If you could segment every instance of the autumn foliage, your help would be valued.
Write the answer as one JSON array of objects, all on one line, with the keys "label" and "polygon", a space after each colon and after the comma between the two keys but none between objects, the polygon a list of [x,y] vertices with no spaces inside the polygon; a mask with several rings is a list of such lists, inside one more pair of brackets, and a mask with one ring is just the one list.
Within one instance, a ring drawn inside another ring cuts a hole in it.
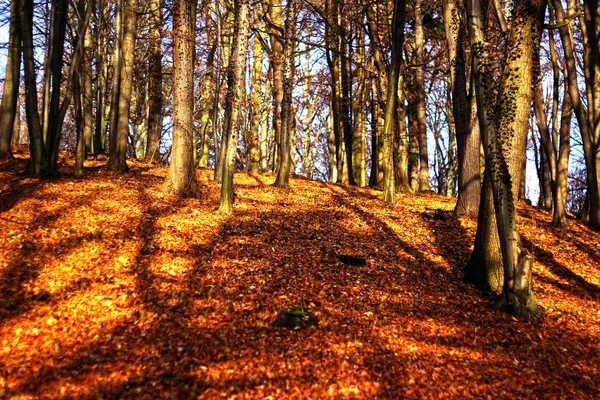
[{"label": "autumn foliage", "polygon": [[[292,178],[289,190],[271,187],[276,176],[236,174],[235,216],[215,214],[220,189],[207,170],[198,171],[199,198],[183,199],[166,196],[161,191],[167,168],[130,160],[131,173],[119,175],[104,169],[106,160],[88,162],[84,179],[73,179],[71,157],[60,159],[61,178],[43,181],[22,177],[26,161],[21,153],[16,160],[0,165],[0,398],[292,398],[594,398],[600,396],[600,234],[571,219],[566,229],[551,227],[552,214],[520,205],[518,223],[525,244],[535,258],[534,285],[544,316],[534,321],[519,320],[488,308],[493,297],[462,282],[462,271],[474,241],[476,221],[453,214],[454,200],[434,195],[400,195],[396,206],[381,202],[381,192]],[[273,326],[279,311],[289,307],[303,307],[318,317],[318,327],[294,330]],[[365,258],[367,265],[347,265],[342,255]]]}]

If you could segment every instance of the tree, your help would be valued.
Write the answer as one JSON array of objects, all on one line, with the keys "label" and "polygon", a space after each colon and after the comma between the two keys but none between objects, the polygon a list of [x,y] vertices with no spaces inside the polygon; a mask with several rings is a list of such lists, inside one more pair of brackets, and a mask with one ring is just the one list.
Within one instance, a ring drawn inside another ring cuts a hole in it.
[{"label": "tree", "polygon": [[394,121],[397,119],[397,112],[396,108],[400,67],[402,60],[402,49],[404,38],[404,28],[406,4],[405,0],[395,0],[394,7],[394,13],[392,23],[392,59],[390,70],[386,106],[384,117],[384,121],[383,138],[384,142],[383,163],[383,171],[384,175],[383,184],[383,200],[391,203],[395,203],[395,172],[393,158]]},{"label": "tree", "polygon": [[163,125],[163,109],[164,105],[162,92],[163,88],[162,81],[163,76],[162,59],[162,1],[158,0],[151,0],[150,5],[150,35],[148,47],[149,56],[148,75],[148,116],[147,139],[145,153],[145,160],[157,160],[160,156],[160,141]]},{"label": "tree", "polygon": [[467,92],[465,57],[463,49],[463,44],[465,29],[465,15],[455,0],[442,0],[446,36],[452,100],[452,113],[458,146],[458,196],[455,211],[460,214],[471,216],[476,215],[479,208],[481,181],[479,165],[480,143],[479,130],[476,122],[471,119],[470,107]]},{"label": "tree", "polygon": [[483,138],[486,157],[486,170],[490,177],[504,269],[504,281],[502,293],[495,303],[496,308],[506,310],[518,316],[534,317],[540,314],[532,288],[532,273],[533,261],[522,245],[516,224],[515,204],[517,192],[513,187],[513,182],[519,182],[522,162],[519,157],[525,144],[529,127],[529,115],[533,94],[532,88],[535,77],[533,73],[533,59],[538,54],[545,6],[544,0],[516,0],[507,45],[507,60],[502,74],[500,88],[495,109],[491,108],[495,100],[491,85],[485,86],[484,82],[490,77],[488,52],[481,24],[481,12],[478,0],[468,0],[469,24],[469,32],[474,60],[474,82],[476,91],[479,123]]},{"label": "tree", "polygon": [[284,64],[283,89],[283,94],[281,108],[281,132],[279,144],[279,166],[277,175],[274,186],[285,188],[289,186],[289,177],[291,169],[291,140],[294,120],[292,102],[294,59],[295,36],[296,28],[297,0],[289,0],[286,9],[286,16],[284,32],[283,55]]},{"label": "tree", "polygon": [[19,23],[19,5],[21,0],[12,0],[10,12],[9,41],[8,53],[6,71],[2,97],[2,101],[0,105],[0,159],[7,159],[12,157],[12,153],[11,144],[17,111],[17,103],[19,91],[20,72],[21,62],[21,35]]},{"label": "tree", "polygon": [[218,212],[229,215],[233,213],[234,190],[233,181],[239,131],[240,103],[246,59],[246,49],[248,41],[249,19],[248,11],[249,7],[248,0],[234,0],[234,23],[231,61],[228,68],[227,75],[228,83],[225,109],[225,126],[222,146],[226,148],[223,166],[221,191]]},{"label": "tree", "polygon": [[193,72],[194,14],[195,7],[192,0],[175,0],[173,4],[173,30],[174,36],[173,69],[173,141],[171,153],[171,162],[168,175],[165,184],[165,192],[184,197],[192,197],[197,195],[198,187],[195,169],[193,146],[194,137],[193,124]]},{"label": "tree", "polygon": [[109,160],[109,168],[120,173],[128,171],[127,158],[127,151],[129,131],[129,112],[131,101],[132,92],[133,70],[135,59],[135,46],[137,19],[136,0],[124,0],[123,9],[123,32],[121,49],[122,51],[122,59],[120,65],[118,98],[116,126],[116,131],[114,139],[114,148],[112,148]]}]

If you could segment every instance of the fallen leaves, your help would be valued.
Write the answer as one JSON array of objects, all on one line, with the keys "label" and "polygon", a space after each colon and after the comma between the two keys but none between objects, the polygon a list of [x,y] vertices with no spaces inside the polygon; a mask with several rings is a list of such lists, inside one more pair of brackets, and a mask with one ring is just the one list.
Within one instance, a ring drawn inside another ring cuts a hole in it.
[{"label": "fallen leaves", "polygon": [[[522,321],[488,309],[490,298],[462,282],[461,271],[471,251],[476,221],[456,217],[452,212],[453,200],[433,195],[419,196],[400,195],[397,206],[383,205],[378,191],[293,179],[289,191],[270,187],[274,177],[236,174],[236,215],[227,217],[213,213],[218,201],[218,187],[205,169],[197,174],[203,189],[199,198],[182,200],[163,195],[160,190],[166,170],[133,161],[130,174],[116,175],[102,168],[103,162],[89,162],[86,178],[43,181],[18,178],[24,159],[0,167],[0,397],[251,398],[328,398],[552,397],[597,398],[600,379],[600,314],[598,290],[600,283],[600,235],[573,220],[565,231],[551,227],[549,214],[529,208],[518,217],[524,241],[535,257],[534,282],[538,300],[547,313],[538,321]],[[279,311],[291,307],[307,308],[319,318],[319,329],[292,331],[272,327]],[[72,161],[65,157],[62,167],[68,173]],[[429,218],[429,210],[444,218]]]}]

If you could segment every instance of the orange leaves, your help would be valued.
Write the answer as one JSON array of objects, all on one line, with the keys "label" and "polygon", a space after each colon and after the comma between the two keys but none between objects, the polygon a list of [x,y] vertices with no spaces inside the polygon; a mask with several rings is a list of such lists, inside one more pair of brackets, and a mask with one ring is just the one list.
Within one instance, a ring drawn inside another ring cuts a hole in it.
[{"label": "orange leaves", "polygon": [[[105,172],[101,163],[89,162],[94,167],[83,180],[19,181],[11,168],[0,169],[1,204],[0,225],[0,365],[0,396],[142,398],[294,398],[553,397],[594,397],[600,377],[596,337],[600,337],[600,314],[597,293],[600,284],[599,235],[574,221],[565,231],[549,227],[550,215],[527,208],[519,218],[523,239],[535,257],[534,286],[547,315],[537,322],[523,322],[487,309],[489,298],[462,282],[460,270],[470,255],[476,221],[454,217],[452,200],[436,196],[402,196],[393,208],[381,203],[378,191],[292,179],[289,191],[270,187],[274,177],[236,174],[236,215],[227,218],[214,213],[219,193],[207,170],[198,173],[203,193],[196,199],[182,200],[163,195],[159,189],[166,170],[132,161],[132,172],[123,176]],[[319,329],[295,332],[272,328],[279,309],[297,306],[306,308],[319,317]],[[423,218],[425,209],[444,210],[444,220]],[[366,259],[366,264],[349,265],[339,261],[342,255]]]}]

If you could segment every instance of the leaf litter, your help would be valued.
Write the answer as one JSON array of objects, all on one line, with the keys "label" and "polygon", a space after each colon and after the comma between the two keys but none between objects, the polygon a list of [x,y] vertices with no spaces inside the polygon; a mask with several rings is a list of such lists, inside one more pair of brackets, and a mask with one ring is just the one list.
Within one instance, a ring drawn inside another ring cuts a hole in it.
[{"label": "leaf litter", "polygon": [[[571,219],[566,229],[552,228],[550,213],[519,205],[519,226],[525,244],[535,257],[534,286],[545,316],[535,321],[525,321],[488,309],[493,297],[462,282],[462,270],[471,252],[477,221],[453,215],[454,200],[435,195],[400,195],[396,206],[383,203],[377,190],[322,183],[294,177],[288,190],[271,187],[274,176],[237,173],[235,215],[227,217],[215,213],[219,190],[208,169],[197,171],[202,193],[195,199],[178,199],[161,194],[166,167],[131,161],[132,172],[121,176],[103,169],[105,160],[86,162],[86,177],[78,180],[69,175],[73,161],[68,155],[61,158],[62,178],[44,181],[21,177],[26,162],[22,156],[0,167],[0,397],[24,398],[380,398],[600,398],[600,234]],[[294,306],[318,317],[318,328],[289,330],[272,326],[280,310]]]}]

